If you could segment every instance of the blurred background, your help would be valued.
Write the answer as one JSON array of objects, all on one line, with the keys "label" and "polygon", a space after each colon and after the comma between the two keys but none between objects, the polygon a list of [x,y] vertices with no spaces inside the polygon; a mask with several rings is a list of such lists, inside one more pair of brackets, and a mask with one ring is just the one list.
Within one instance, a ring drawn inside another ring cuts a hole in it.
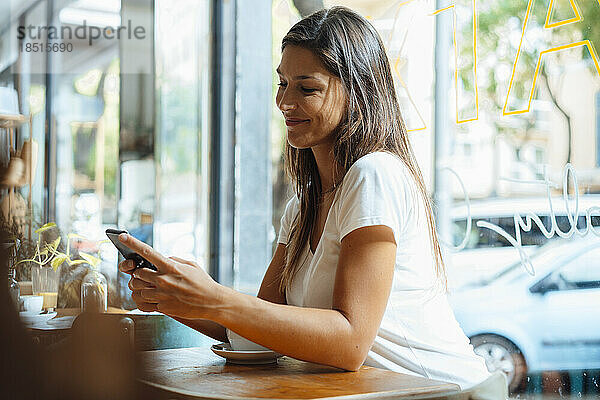
[{"label": "blurred background", "polygon": [[[69,257],[57,263],[56,308],[79,308],[82,282],[91,268],[106,277],[108,307],[132,309],[126,277],[117,272],[117,251],[103,240],[105,228],[123,228],[165,254],[197,260],[218,282],[255,295],[270,259],[284,206],[293,192],[282,169],[286,127],[274,100],[282,37],[295,22],[324,6],[345,5],[359,12],[377,28],[386,47],[409,136],[434,203],[446,264],[450,296],[457,318],[490,370],[502,369],[510,379],[513,395],[520,398],[593,397],[600,396],[600,99],[600,2],[585,0],[454,1],[404,0],[185,0],[166,2],[147,0],[11,0],[0,3],[0,163],[10,171],[17,171],[16,158],[26,161],[22,179],[3,178],[0,203],[2,221],[21,241],[16,261],[32,258],[40,227],[52,221],[61,239],[56,248]],[[14,280],[27,284],[42,266],[24,261],[14,268]],[[202,339],[188,332],[155,345],[163,348],[199,343]],[[94,39],[76,33],[92,27],[111,33]],[[161,322],[164,333],[185,328]],[[122,38],[113,37],[119,26],[125,27]]]}]

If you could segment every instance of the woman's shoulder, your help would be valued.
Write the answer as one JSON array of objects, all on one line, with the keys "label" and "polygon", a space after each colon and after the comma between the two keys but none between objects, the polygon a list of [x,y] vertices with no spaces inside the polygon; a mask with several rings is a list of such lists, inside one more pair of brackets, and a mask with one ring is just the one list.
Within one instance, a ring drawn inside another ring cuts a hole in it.
[{"label": "woman's shoulder", "polygon": [[378,151],[363,156],[356,161],[349,169],[346,174],[344,181],[351,181],[348,183],[351,187],[357,181],[370,178],[381,177],[387,180],[400,181],[406,182],[405,180],[407,176],[408,170],[404,162],[396,155],[388,152]]},{"label": "woman's shoulder", "polygon": [[384,164],[390,164],[388,163],[397,164],[403,164],[403,162],[398,155],[392,153],[387,151],[379,151],[375,152],[369,153],[359,158],[352,166],[363,167],[371,165]]},{"label": "woman's shoulder", "polygon": [[299,199],[295,193],[287,202],[285,206],[283,214],[283,218],[291,222],[291,221],[298,212],[299,210],[299,205],[300,203]]},{"label": "woman's shoulder", "polygon": [[340,197],[344,199],[353,199],[357,193],[362,193],[361,198],[368,198],[372,201],[377,198],[381,201],[404,205],[413,207],[418,197],[417,183],[409,168],[399,156],[388,152],[381,151],[368,154],[360,158],[351,166],[342,182]]},{"label": "woman's shoulder", "polygon": [[373,225],[385,225],[392,228],[396,242],[399,243],[401,235],[405,228],[411,221],[412,210],[415,206],[414,185],[411,181],[405,165],[399,156],[385,152],[374,152],[366,155],[358,159],[349,169],[344,178],[335,208],[337,225],[340,231],[340,240],[353,229],[364,226]]}]

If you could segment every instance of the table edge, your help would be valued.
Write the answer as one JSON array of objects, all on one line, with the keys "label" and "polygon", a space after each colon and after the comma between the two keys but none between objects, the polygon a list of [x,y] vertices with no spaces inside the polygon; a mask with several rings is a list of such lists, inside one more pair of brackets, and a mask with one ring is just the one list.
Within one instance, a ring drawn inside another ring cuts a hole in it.
[{"label": "table edge", "polygon": [[[144,379],[138,378],[137,382],[141,383],[154,388],[173,394],[182,395],[197,399],[226,400],[295,400],[292,398],[275,398],[253,397],[254,398],[214,394],[203,394],[185,389],[173,387],[153,382],[148,381]],[[352,400],[375,399],[381,400],[390,399],[398,399],[398,396],[406,395],[406,391],[400,390],[392,390],[383,392],[346,395],[328,397],[306,398],[298,398],[298,400]],[[448,383],[444,382],[444,385],[451,385],[456,388],[445,393],[439,393],[441,397],[457,393],[461,391],[460,386],[452,383]],[[406,399],[408,399],[419,396],[426,395],[431,392],[432,387],[430,387],[418,392],[413,391]]]}]

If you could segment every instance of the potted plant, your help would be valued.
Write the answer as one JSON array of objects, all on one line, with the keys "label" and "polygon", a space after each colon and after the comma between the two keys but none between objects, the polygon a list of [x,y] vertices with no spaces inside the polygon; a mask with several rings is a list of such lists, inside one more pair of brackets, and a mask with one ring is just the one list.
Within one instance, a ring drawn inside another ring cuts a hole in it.
[{"label": "potted plant", "polygon": [[[78,255],[81,259],[73,259],[71,255],[71,241],[75,239],[86,240],[83,236],[73,233],[67,234],[66,251],[61,251],[62,237],[55,223],[51,222],[44,225],[35,231],[38,236],[33,257],[22,259],[16,263],[32,263],[31,272],[33,293],[44,297],[43,309],[50,310],[57,307],[60,278],[59,268],[65,263],[70,267],[75,267],[82,264],[89,264],[91,269],[86,275],[93,272],[88,281],[94,282],[96,292],[103,294],[98,300],[104,299],[104,309],[106,309],[107,286],[105,278],[96,270],[101,261],[99,258],[87,253],[79,251]],[[83,293],[83,287],[80,292]]]}]

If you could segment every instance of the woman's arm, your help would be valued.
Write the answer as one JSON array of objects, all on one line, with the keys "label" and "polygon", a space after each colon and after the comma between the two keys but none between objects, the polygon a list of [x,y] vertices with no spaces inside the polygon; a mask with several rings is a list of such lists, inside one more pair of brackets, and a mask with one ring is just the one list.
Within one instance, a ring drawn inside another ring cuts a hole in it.
[{"label": "woman's arm", "polygon": [[286,251],[285,245],[278,243],[273,257],[262,281],[257,297],[270,302],[280,304],[286,304],[285,294],[280,291],[279,288],[281,280],[281,274],[285,265]]},{"label": "woman's arm", "polygon": [[[279,243],[262,281],[257,297],[266,301],[274,303],[282,304],[286,303],[285,295],[279,291],[279,287],[282,269],[285,261],[285,245]],[[215,322],[204,319],[185,319],[173,316],[173,318],[189,327],[198,331],[216,340],[223,342],[229,342],[226,334],[225,327]]]},{"label": "woman's arm", "polygon": [[396,246],[391,228],[384,226],[370,226],[354,230],[342,240],[333,294],[333,309],[304,308],[275,303],[237,292],[214,282],[200,269],[195,272],[185,270],[184,266],[173,264],[144,244],[129,238],[123,242],[137,251],[159,268],[159,272],[143,269],[134,271],[138,277],[155,285],[156,289],[144,289],[141,294],[146,300],[158,303],[157,309],[168,314],[209,319],[234,331],[252,341],[294,358],[356,371],[361,366],[372,344],[384,314],[392,283],[395,261]]},{"label": "woman's arm", "polygon": [[[280,275],[285,261],[285,246],[279,243],[263,279],[258,295],[259,298],[276,303],[285,303],[285,296],[279,290]],[[205,335],[222,342],[228,342],[225,327],[213,321],[205,319],[188,319],[175,316],[170,316],[175,320]],[[155,303],[146,304],[139,294],[139,290],[150,287],[142,281],[132,277],[129,285],[133,292],[133,297],[140,309],[149,307],[155,310],[156,308]],[[131,261],[126,260],[118,267],[124,272],[131,273],[135,267]],[[175,257],[171,257],[173,260],[190,265],[195,266],[192,262]]]},{"label": "woman's arm", "polygon": [[228,337],[227,339],[225,328],[221,325],[212,321],[204,319],[187,319],[174,316],[170,316],[170,317],[187,326],[197,331],[218,341],[223,342],[228,342]]},{"label": "woman's arm", "polygon": [[356,370],[362,365],[373,342],[382,319],[390,292],[395,262],[396,247],[391,228],[381,226],[372,226],[353,231],[342,240],[338,267],[335,280],[332,309],[304,308],[270,303],[226,289],[219,312],[215,314],[215,320],[248,339],[281,353],[299,359],[333,366],[349,370]]}]

